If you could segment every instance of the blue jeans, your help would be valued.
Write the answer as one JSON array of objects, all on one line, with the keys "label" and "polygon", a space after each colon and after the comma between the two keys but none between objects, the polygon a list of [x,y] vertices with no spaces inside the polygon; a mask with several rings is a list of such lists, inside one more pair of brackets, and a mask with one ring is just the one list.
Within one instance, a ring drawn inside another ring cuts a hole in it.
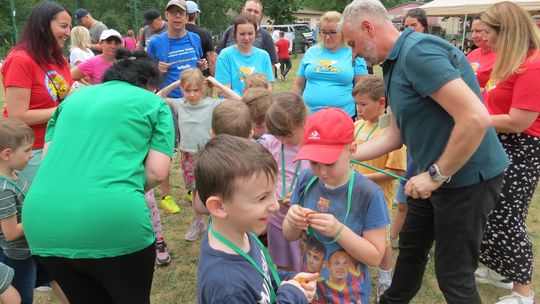
[{"label": "blue jeans", "polygon": [[13,287],[19,292],[22,300],[21,304],[32,304],[34,288],[43,284],[43,283],[50,282],[50,278],[43,267],[37,261],[33,256],[24,260],[15,260],[3,255],[2,262],[12,268],[15,272],[12,283]]}]

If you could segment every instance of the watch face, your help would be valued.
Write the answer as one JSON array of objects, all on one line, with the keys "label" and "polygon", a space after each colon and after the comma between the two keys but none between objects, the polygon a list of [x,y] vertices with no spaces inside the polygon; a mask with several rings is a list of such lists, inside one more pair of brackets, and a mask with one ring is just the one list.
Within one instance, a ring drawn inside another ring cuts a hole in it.
[{"label": "watch face", "polygon": [[428,168],[428,172],[431,177],[432,178],[433,178],[437,177],[437,173],[436,168],[432,165]]}]

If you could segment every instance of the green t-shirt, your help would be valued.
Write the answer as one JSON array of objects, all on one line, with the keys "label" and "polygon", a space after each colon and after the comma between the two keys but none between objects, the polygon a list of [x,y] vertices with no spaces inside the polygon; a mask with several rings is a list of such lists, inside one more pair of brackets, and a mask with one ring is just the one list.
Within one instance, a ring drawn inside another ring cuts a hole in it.
[{"label": "green t-shirt", "polygon": [[[475,75],[463,52],[450,44],[433,35],[420,34],[408,29],[402,33],[383,64],[386,91],[390,106],[401,133],[401,137],[413,160],[418,164],[419,172],[426,171],[430,165],[437,161],[447,144],[454,125],[454,120],[430,95],[452,80],[461,78],[481,100],[481,92]],[[503,173],[508,164],[508,159],[497,137],[493,127],[490,126],[478,148],[471,157],[452,177],[449,183],[444,183],[441,188],[452,188],[463,187],[487,180]]]},{"label": "green t-shirt", "polygon": [[121,81],[111,81],[101,84],[79,89],[64,101],[55,112],[49,122],[45,139],[50,145],[25,201],[23,212],[24,229],[33,254],[43,256],[56,256],[70,258],[95,258],[112,257],[132,253],[150,246],[155,241],[149,213],[145,201],[144,187],[146,182],[144,162],[150,148],[172,157],[174,136],[172,113],[169,108],[161,98],[148,91]]}]

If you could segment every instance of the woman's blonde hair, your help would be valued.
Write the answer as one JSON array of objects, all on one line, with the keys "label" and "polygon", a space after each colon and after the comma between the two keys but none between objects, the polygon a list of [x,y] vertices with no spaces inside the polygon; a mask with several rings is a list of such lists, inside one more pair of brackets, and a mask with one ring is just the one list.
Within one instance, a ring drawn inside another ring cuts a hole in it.
[{"label": "woman's blonde hair", "polygon": [[91,42],[91,38],[88,29],[82,26],[74,26],[71,32],[71,36],[70,40],[71,42],[70,47],[70,51],[74,48],[78,48],[82,50],[84,50],[88,49]]},{"label": "woman's blonde hair", "polygon": [[[481,17],[481,21],[495,30],[498,35],[496,49],[498,56],[491,75],[491,80],[497,83],[504,80],[513,74],[521,72],[520,67],[527,57],[529,50],[540,51],[540,32],[532,20],[531,16],[524,10],[512,2],[505,1],[492,5]],[[538,57],[538,54],[533,55]]]},{"label": "woman's blonde hair", "polygon": [[189,68],[184,70],[181,74],[180,79],[180,86],[182,89],[187,88],[199,87],[200,89],[204,91],[204,85],[205,79],[200,69],[196,68]]},{"label": "woman's blonde hair", "polygon": [[336,24],[336,29],[339,34],[341,34],[341,44],[345,45],[345,39],[343,35],[341,33],[341,29],[338,25],[341,19],[342,15],[342,14],[336,11],[328,11],[321,16],[321,18],[318,23],[318,31],[317,35],[319,44],[322,46],[324,45],[324,38],[321,34],[320,32],[320,28],[322,23],[332,23]]}]

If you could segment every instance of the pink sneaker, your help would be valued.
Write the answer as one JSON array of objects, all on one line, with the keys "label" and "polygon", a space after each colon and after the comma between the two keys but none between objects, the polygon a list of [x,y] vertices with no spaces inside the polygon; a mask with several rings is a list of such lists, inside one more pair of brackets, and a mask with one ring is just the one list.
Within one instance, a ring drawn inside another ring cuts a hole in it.
[{"label": "pink sneaker", "polygon": [[171,260],[171,258],[168,252],[166,244],[163,240],[159,241],[156,241],[156,264],[159,266],[163,266],[169,264]]}]

